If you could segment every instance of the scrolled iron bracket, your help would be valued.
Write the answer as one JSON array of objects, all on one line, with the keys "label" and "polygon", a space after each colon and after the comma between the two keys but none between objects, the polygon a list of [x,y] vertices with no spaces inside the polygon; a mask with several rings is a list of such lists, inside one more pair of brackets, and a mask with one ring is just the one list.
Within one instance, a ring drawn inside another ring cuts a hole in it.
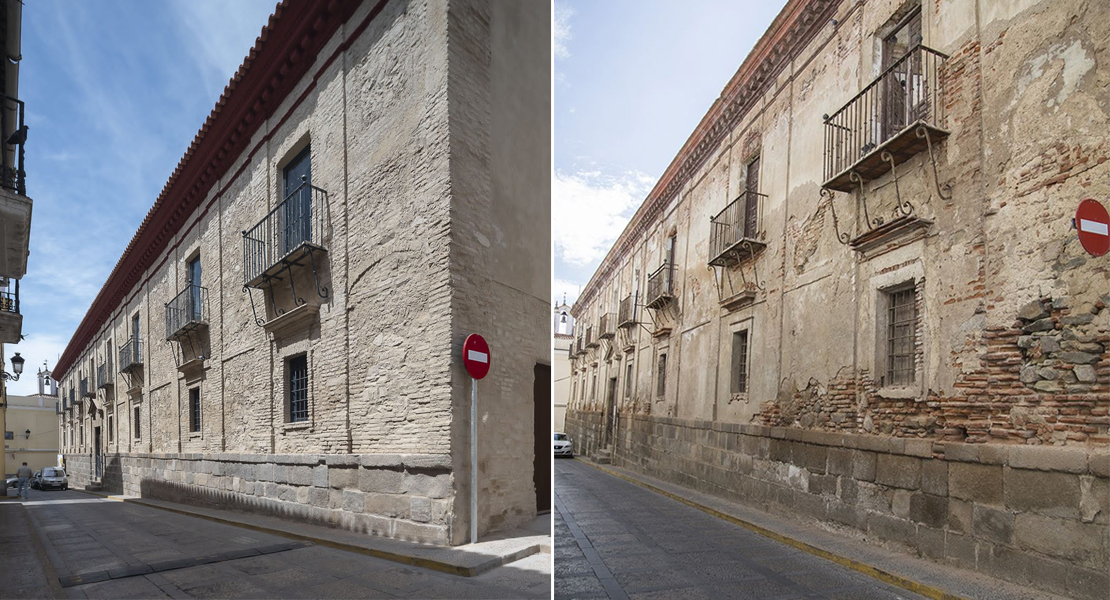
[{"label": "scrolled iron bracket", "polygon": [[[755,260],[753,258],[752,262],[752,266],[754,282],[754,286],[761,291],[766,291],[766,285],[765,281],[760,281],[759,278]],[[740,244],[747,249],[748,255],[754,257],[755,251],[750,241],[745,239]],[[741,265],[741,273],[743,272]]]},{"label": "scrolled iron bracket", "polygon": [[845,245],[848,245],[851,238],[848,233],[842,233],[839,229],[839,224],[835,209],[835,192],[826,188],[821,188],[820,195],[828,199],[829,206],[832,213],[835,234],[838,242]]},{"label": "scrolled iron bracket", "polygon": [[862,206],[864,214],[864,221],[869,231],[883,224],[883,220],[880,216],[873,219],[870,218],[866,198],[866,194],[862,178],[855,170],[849,172],[849,179],[857,185],[859,193],[859,202]]},{"label": "scrolled iron bracket", "polygon": [[250,290],[249,286],[244,285],[242,289],[244,292],[248,293],[251,303],[252,311],[252,315],[255,322],[260,327],[265,325],[266,321],[258,317],[253,300],[253,295]]},{"label": "scrolled iron bracket", "polygon": [[311,246],[306,246],[303,251],[306,254],[308,254],[311,262],[316,290],[319,296],[324,299],[327,299],[329,295],[329,289],[325,286],[321,287],[319,283],[319,279],[314,258],[314,250]]},{"label": "scrolled iron bracket", "polygon": [[914,211],[914,206],[907,200],[903,200],[901,196],[899,182],[896,168],[896,164],[891,154],[885,150],[880,153],[880,158],[890,164],[892,177],[894,182],[897,204],[893,214],[894,219],[903,216],[909,217]]},{"label": "scrolled iron bracket", "polygon": [[939,178],[936,161],[930,136],[928,130],[923,126],[918,126],[915,131],[917,137],[925,139],[932,169],[933,176],[935,187],[939,197],[943,200],[952,200],[951,186],[947,183],[942,186],[939,182]]}]

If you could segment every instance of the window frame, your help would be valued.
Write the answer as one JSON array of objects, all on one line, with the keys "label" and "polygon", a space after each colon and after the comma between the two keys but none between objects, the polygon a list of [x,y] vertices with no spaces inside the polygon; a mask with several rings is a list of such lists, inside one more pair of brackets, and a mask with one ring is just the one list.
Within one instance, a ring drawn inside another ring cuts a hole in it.
[{"label": "window frame", "polygon": [[202,408],[201,391],[199,386],[188,388],[189,400],[189,432],[199,434],[202,430],[202,420],[201,412]]},{"label": "window frame", "polygon": [[[307,352],[300,352],[286,357],[284,361],[284,392],[285,424],[290,425],[308,425],[311,419],[310,400],[309,395],[311,370]],[[303,390],[299,390],[303,393],[303,416],[300,410],[295,411],[294,402],[294,395],[298,390],[294,389],[295,366],[294,361],[303,361],[304,363]]]},{"label": "window frame", "polygon": [[133,440],[142,440],[141,431],[141,406],[133,406],[133,412],[132,435]]},{"label": "window frame", "polygon": [[[743,398],[749,394],[750,388],[751,332],[750,327],[742,327],[731,331],[731,338],[729,381],[730,397],[735,398]],[[737,356],[737,344],[740,340],[740,356]]]},{"label": "window frame", "polygon": [[657,354],[656,369],[656,398],[660,399],[665,398],[666,392],[666,376],[667,358],[668,350],[663,350]]}]

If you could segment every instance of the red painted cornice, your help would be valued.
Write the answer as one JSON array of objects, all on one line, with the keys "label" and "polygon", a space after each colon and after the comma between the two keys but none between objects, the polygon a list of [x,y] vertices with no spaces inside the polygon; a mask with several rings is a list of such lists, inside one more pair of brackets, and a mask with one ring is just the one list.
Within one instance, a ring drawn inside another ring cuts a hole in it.
[{"label": "red painted cornice", "polygon": [[[658,219],[664,208],[725,140],[733,129],[756,104],[768,87],[787,65],[816,35],[829,19],[842,0],[790,0],[762,36],[678,153],[604,258],[575,303],[575,309],[584,310],[597,292],[601,282],[608,279],[622,258]],[[572,309],[575,318],[580,314]]]},{"label": "red painted cornice", "polygon": [[281,0],[251,49],[175,169],[78,327],[51,374],[56,381],[62,379],[91,341],[203,201],[213,186],[247,148],[251,137],[273,113],[311,66],[322,47],[359,6],[359,0]]}]

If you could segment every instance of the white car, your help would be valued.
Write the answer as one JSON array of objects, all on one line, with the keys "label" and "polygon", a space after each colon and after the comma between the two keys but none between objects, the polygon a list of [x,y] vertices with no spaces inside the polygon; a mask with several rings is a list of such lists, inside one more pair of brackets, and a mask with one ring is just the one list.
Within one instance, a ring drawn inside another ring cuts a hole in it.
[{"label": "white car", "polygon": [[559,432],[555,432],[553,442],[553,451],[555,456],[573,457],[572,442],[568,436],[564,433]]}]

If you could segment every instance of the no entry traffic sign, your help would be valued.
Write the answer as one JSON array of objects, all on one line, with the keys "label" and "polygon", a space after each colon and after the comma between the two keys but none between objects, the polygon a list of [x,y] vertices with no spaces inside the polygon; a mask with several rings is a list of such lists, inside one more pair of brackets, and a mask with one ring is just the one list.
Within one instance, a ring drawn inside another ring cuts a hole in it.
[{"label": "no entry traffic sign", "polygon": [[483,337],[477,334],[471,334],[466,338],[463,348],[463,361],[467,371],[475,379],[482,379],[488,374],[491,358],[489,347]]},{"label": "no entry traffic sign", "polygon": [[1101,256],[1110,251],[1110,215],[1105,207],[1095,199],[1085,199],[1080,203],[1075,215],[1075,224],[1078,231],[1078,237],[1083,248],[1093,256]]}]

